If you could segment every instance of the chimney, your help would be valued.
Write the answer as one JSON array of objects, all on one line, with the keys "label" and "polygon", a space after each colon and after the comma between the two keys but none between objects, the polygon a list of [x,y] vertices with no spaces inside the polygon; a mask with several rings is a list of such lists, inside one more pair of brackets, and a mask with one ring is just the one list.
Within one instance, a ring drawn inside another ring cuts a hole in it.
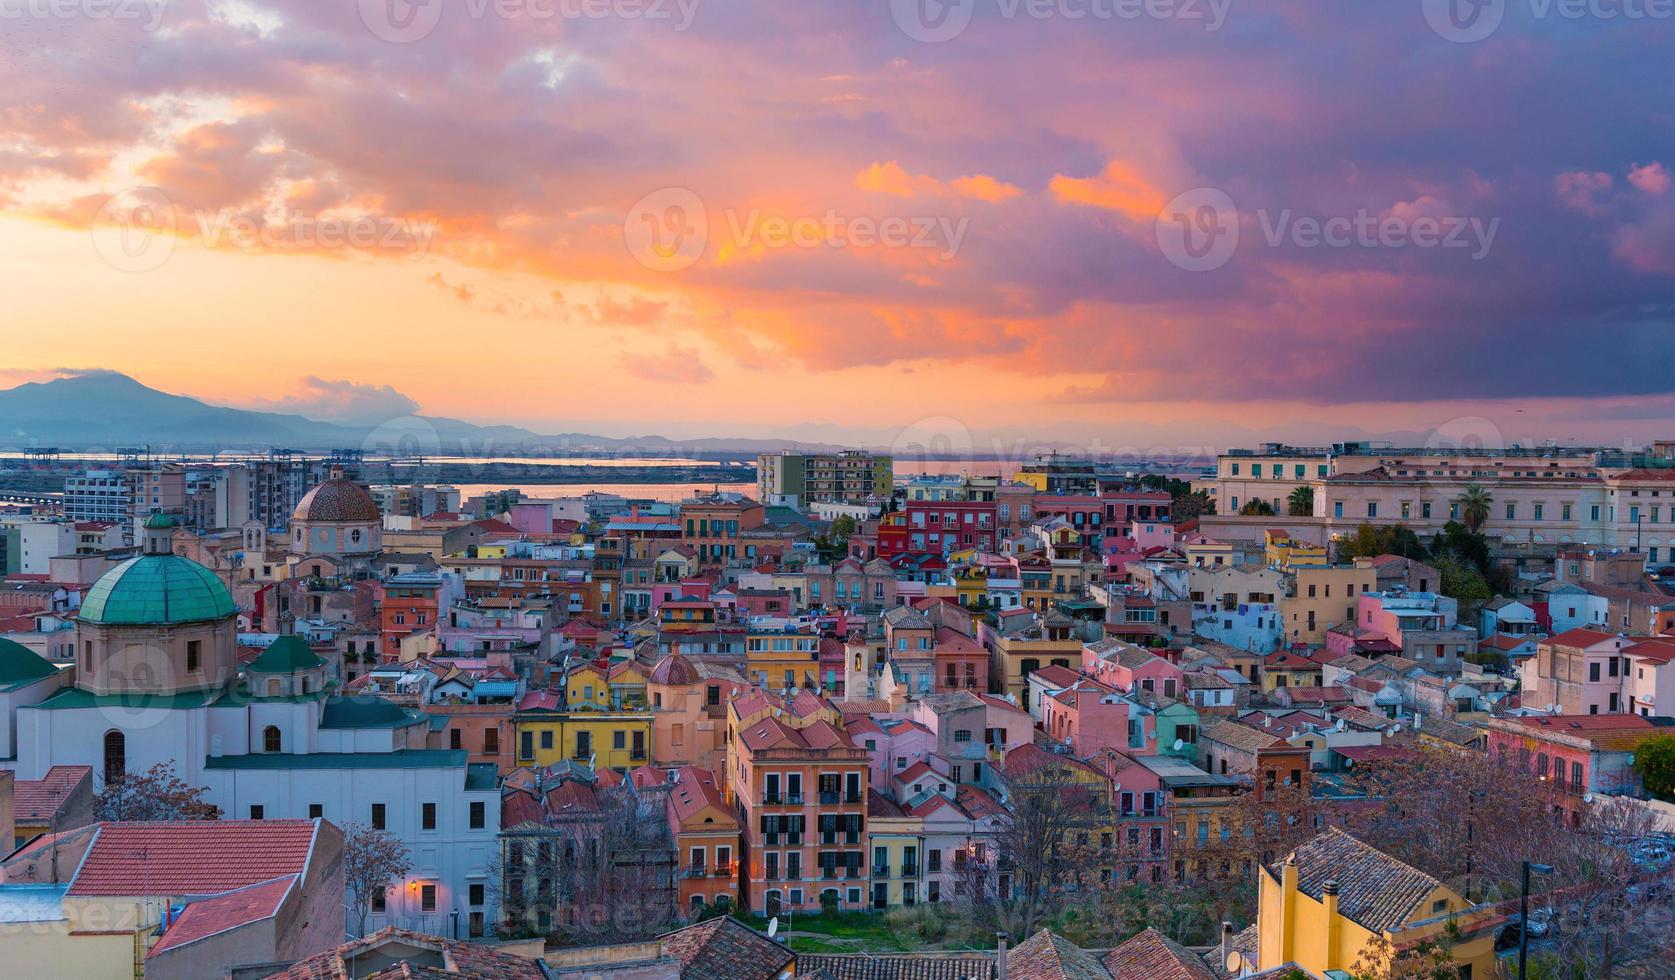
[{"label": "chimney", "polygon": [[1329,880],[1324,884],[1322,898],[1326,923],[1325,948],[1324,962],[1328,971],[1338,969],[1339,964],[1338,948],[1341,940],[1342,920],[1339,914],[1339,883],[1335,880]]},{"label": "chimney", "polygon": [[1007,956],[1008,948],[1008,936],[1006,932],[1002,931],[997,933],[997,945],[996,980],[1008,980]]},{"label": "chimney", "polygon": [[1224,971],[1229,969],[1229,961],[1234,933],[1233,924],[1229,921],[1224,920],[1221,924],[1220,955],[1220,965]]},{"label": "chimney", "polygon": [[1299,872],[1294,851],[1285,859],[1281,874],[1281,942],[1279,954],[1280,963],[1296,959],[1295,946],[1297,928],[1296,903],[1299,885]]}]

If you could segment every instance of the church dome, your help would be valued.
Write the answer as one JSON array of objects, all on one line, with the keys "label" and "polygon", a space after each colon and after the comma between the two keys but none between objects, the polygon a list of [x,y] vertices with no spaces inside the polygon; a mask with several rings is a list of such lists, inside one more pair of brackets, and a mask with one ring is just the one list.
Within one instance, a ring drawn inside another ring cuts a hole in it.
[{"label": "church dome", "polygon": [[679,654],[672,654],[658,661],[649,678],[650,683],[662,685],[690,685],[699,682],[699,674],[689,660]]},{"label": "church dome", "polygon": [[381,516],[376,503],[366,490],[352,481],[338,476],[316,486],[301,499],[292,515],[293,522],[321,522],[330,523],[353,522],[381,522]]},{"label": "church dome", "polygon": [[226,586],[210,569],[188,559],[170,554],[149,554],[124,561],[101,576],[88,591],[79,610],[78,618],[84,622],[107,625],[168,625],[219,620],[236,615],[236,606]]}]

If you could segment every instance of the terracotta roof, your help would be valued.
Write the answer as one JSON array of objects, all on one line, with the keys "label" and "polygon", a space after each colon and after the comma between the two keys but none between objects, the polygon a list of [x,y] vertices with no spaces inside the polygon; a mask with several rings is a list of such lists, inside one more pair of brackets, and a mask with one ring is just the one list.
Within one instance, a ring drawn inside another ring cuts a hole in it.
[{"label": "terracotta roof", "polygon": [[1063,937],[1044,929],[1007,952],[1007,972],[1010,980],[1110,980],[1110,975],[1097,959]]},{"label": "terracotta roof", "polygon": [[1282,741],[1278,736],[1235,721],[1224,720],[1201,732],[1201,736],[1245,751],[1252,752],[1271,747]]},{"label": "terracotta roof", "polygon": [[[1420,902],[1441,884],[1437,879],[1362,842],[1334,827],[1295,849],[1285,860],[1296,861],[1299,891],[1320,902],[1327,882],[1336,882],[1339,892],[1339,908],[1342,915],[1375,933],[1394,929],[1407,922]],[[1267,872],[1280,879],[1285,861],[1271,865]]]},{"label": "terracotta roof", "polygon": [[676,782],[672,786],[668,795],[668,807],[677,823],[690,817],[708,807],[712,807],[724,814],[730,814],[731,810],[726,804],[713,772],[690,766],[683,766],[678,770]]},{"label": "terracotta roof", "polygon": [[1578,647],[1586,647],[1615,639],[1617,634],[1584,628],[1575,628],[1553,636],[1543,641],[1544,644]]},{"label": "terracotta roof", "polygon": [[1082,678],[1079,673],[1068,668],[1058,665],[1049,664],[1043,667],[1038,668],[1030,673],[1030,678],[1037,678],[1045,685],[1058,688],[1067,688],[1073,685]]},{"label": "terracotta roof", "polygon": [[773,980],[797,958],[791,951],[748,928],[730,916],[721,916],[659,937],[669,954],[681,963],[681,980]]},{"label": "terracotta roof", "polygon": [[316,822],[309,820],[218,820],[102,824],[67,894],[73,896],[200,895],[222,892],[304,871],[313,846]]},{"label": "terracotta roof", "polygon": [[274,915],[300,876],[290,875],[190,903],[159,940],[146,954],[147,959],[183,946]]},{"label": "terracotta roof", "polygon": [[1114,980],[1215,980],[1215,974],[1196,956],[1152,928],[1148,928],[1114,949],[1100,961]]},{"label": "terracotta roof", "polygon": [[855,953],[849,954],[800,954],[797,959],[798,975],[802,977],[823,977],[829,980],[989,980],[996,976],[994,955],[980,952],[934,952],[930,953],[892,954]]},{"label": "terracotta roof", "polygon": [[61,809],[70,794],[82,780],[90,780],[92,770],[91,766],[55,765],[39,780],[18,780],[14,782],[13,800],[15,816],[20,821],[48,820]]},{"label": "terracotta roof", "polygon": [[[354,941],[298,962],[282,972],[270,975],[269,980],[341,980],[356,976],[371,980],[389,977],[418,977],[461,976],[486,980],[545,980],[547,975],[539,961],[498,951],[481,944],[448,939],[389,927],[363,939]],[[391,960],[397,963],[377,973],[361,972]],[[367,955],[371,963],[361,964],[354,961],[361,955]]]},{"label": "terracotta roof", "polygon": [[377,522],[382,519],[377,505],[365,489],[347,479],[338,478],[328,480],[311,489],[299,502],[292,514],[292,522]]}]

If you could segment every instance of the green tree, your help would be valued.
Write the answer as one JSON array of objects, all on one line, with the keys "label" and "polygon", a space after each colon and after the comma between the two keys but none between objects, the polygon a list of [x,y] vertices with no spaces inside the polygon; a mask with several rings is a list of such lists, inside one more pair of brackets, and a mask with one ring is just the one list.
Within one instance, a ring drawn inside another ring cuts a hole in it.
[{"label": "green tree", "polygon": [[1216,513],[1215,502],[1206,491],[1195,491],[1172,499],[1171,515],[1175,523],[1180,523]]},{"label": "green tree", "polygon": [[1271,516],[1275,513],[1272,505],[1265,501],[1258,499],[1252,499],[1240,508],[1239,514],[1243,516]]},{"label": "green tree", "polygon": [[1675,802],[1675,735],[1659,735],[1641,742],[1635,752],[1635,768],[1641,777],[1646,791],[1658,799]]},{"label": "green tree", "polygon": [[1435,557],[1451,554],[1461,561],[1474,567],[1486,576],[1490,573],[1491,551],[1486,537],[1455,521],[1449,521],[1434,539],[1429,552]]},{"label": "green tree", "polygon": [[1297,486],[1289,495],[1287,499],[1287,508],[1288,516],[1309,516],[1313,515],[1314,493],[1312,486]]},{"label": "green tree", "polygon": [[1458,601],[1460,618],[1467,621],[1474,617],[1479,609],[1494,596],[1484,576],[1476,567],[1462,561],[1452,553],[1445,553],[1434,558],[1433,563],[1441,574],[1441,593]]},{"label": "green tree", "polygon": [[1386,554],[1393,554],[1421,561],[1427,560],[1430,553],[1412,530],[1403,524],[1381,527],[1375,527],[1369,523],[1363,522],[1350,537],[1340,541],[1338,551],[1340,558],[1371,557]]},{"label": "green tree", "polygon": [[1492,501],[1492,496],[1489,491],[1480,485],[1470,483],[1454,502],[1458,507],[1460,518],[1468,529],[1474,534],[1478,533],[1488,518]]}]

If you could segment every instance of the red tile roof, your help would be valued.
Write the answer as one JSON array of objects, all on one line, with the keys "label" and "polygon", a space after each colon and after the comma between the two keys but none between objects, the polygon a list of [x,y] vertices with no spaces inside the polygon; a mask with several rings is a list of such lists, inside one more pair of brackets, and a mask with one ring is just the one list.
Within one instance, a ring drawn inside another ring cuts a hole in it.
[{"label": "red tile roof", "polygon": [[286,895],[298,880],[298,876],[292,875],[221,894],[215,897],[190,903],[154,946],[146,954],[147,959],[183,946],[274,915]]},{"label": "red tile roof", "polygon": [[314,820],[218,820],[214,821],[103,823],[67,894],[74,896],[97,895],[116,896],[159,895],[176,896],[214,894],[305,871],[315,836]]},{"label": "red tile roof", "polygon": [[1549,644],[1576,647],[1586,647],[1617,638],[1616,634],[1584,628],[1576,628],[1553,636],[1543,642]]},{"label": "red tile roof", "polygon": [[1114,980],[1215,980],[1215,974],[1194,954],[1164,936],[1153,928],[1148,928],[1109,952],[1101,962]]},{"label": "red tile roof", "polygon": [[90,780],[92,771],[91,766],[57,765],[51,767],[41,780],[15,780],[13,798],[15,817],[21,822],[50,819],[63,805],[70,794],[83,779]]}]

